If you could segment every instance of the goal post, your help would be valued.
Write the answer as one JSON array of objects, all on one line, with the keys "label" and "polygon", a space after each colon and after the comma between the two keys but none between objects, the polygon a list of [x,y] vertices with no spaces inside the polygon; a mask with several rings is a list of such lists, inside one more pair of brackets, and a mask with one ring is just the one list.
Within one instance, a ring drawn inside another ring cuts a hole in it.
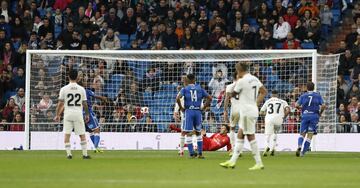
[{"label": "goal post", "polygon": [[[231,81],[235,63],[241,61],[247,61],[251,63],[251,72],[260,78],[269,91],[279,90],[280,96],[287,99],[290,105],[303,90],[307,81],[313,81],[317,89],[324,97],[328,107],[320,123],[321,132],[335,132],[336,112],[336,80],[339,55],[333,55],[325,56],[317,54],[316,50],[233,50],[175,51],[171,50],[163,51],[139,50],[129,51],[98,50],[90,51],[68,50],[27,50],[26,55],[27,64],[26,71],[25,133],[26,141],[24,149],[30,149],[32,133],[38,131],[47,131],[52,132],[61,131],[61,125],[51,121],[51,116],[54,116],[57,95],[61,87],[67,83],[66,71],[71,67],[76,67],[81,73],[81,78],[88,88],[92,88],[96,95],[106,96],[110,101],[104,102],[94,99],[94,108],[104,131],[127,132],[169,132],[169,124],[176,124],[172,115],[172,111],[177,91],[181,85],[181,75],[188,73],[194,73],[199,83],[203,85],[214,98],[210,111],[204,114],[204,121],[211,131],[216,130],[217,126],[222,124],[223,101],[222,95],[224,80]],[[295,130],[299,122],[289,119],[288,125],[294,124]],[[290,128],[285,127],[284,133],[292,132]],[[256,132],[261,133],[262,129],[260,123]],[[294,120],[299,115],[294,112]],[[222,74],[219,80],[217,74]]]}]

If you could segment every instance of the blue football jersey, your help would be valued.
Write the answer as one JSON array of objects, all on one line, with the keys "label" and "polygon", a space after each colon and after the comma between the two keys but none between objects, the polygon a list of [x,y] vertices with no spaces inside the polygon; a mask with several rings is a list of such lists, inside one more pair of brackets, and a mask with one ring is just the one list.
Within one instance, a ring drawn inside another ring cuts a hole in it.
[{"label": "blue football jersey", "polygon": [[302,113],[304,115],[309,114],[307,115],[315,114],[319,114],[320,112],[320,107],[323,103],[323,100],[320,94],[315,92],[307,92],[303,94],[302,94],[297,102],[301,107]]},{"label": "blue football jersey", "polygon": [[91,90],[90,89],[86,89],[86,94],[87,102],[89,110],[92,110],[92,98],[95,97],[95,93]]},{"label": "blue football jersey", "polygon": [[191,84],[181,89],[180,94],[182,96],[184,96],[184,103],[185,109],[189,109],[198,110],[202,107],[201,106],[203,98],[208,97],[209,95],[200,85],[196,84]]}]

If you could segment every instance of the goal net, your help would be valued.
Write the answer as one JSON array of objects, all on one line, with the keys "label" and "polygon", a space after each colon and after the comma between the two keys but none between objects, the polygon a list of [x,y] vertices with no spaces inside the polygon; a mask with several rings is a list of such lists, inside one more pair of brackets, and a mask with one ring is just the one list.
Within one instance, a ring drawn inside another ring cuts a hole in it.
[{"label": "goal net", "polygon": [[[315,50],[241,51],[53,51],[29,50],[27,54],[27,73],[26,104],[26,131],[29,136],[28,132],[45,131],[58,132],[62,131],[62,124],[53,122],[59,90],[68,82],[67,73],[70,68],[75,68],[79,70],[79,79],[85,88],[92,90],[98,96],[105,96],[109,100],[92,99],[93,109],[101,125],[102,132],[176,132],[180,126],[178,121],[173,117],[175,98],[182,85],[182,74],[195,73],[198,82],[213,96],[210,110],[204,113],[203,125],[207,132],[216,132],[223,123],[224,90],[226,85],[231,82],[235,63],[241,61],[247,61],[251,63],[251,73],[259,77],[270,93],[274,90],[278,91],[280,97],[286,100],[291,106],[291,114],[286,120],[282,129],[282,133],[297,133],[299,129],[300,112],[294,108],[296,101],[300,94],[306,90],[306,81],[315,81],[316,89],[324,97],[327,107],[319,125],[319,132],[335,132],[336,112],[336,83],[338,55],[326,56],[317,55]],[[261,134],[264,130],[263,120],[259,119],[256,131]]]}]

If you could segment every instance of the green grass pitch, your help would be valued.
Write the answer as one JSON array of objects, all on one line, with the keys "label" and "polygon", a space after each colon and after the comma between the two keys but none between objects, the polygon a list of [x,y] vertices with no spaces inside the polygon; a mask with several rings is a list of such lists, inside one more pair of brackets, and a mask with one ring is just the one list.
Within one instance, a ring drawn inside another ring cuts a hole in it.
[{"label": "green grass pitch", "polygon": [[100,154],[92,154],[93,160],[82,160],[80,151],[73,152],[74,159],[66,160],[64,151],[0,151],[0,187],[7,188],[46,188],[91,188],[118,187],[122,188],[131,187],[137,188],[144,187],[166,187],[170,188],[177,187],[195,187],[199,188],[206,187],[217,187],[221,188],[238,187],[277,187],[305,188],[314,187],[355,188],[360,188],[360,153],[328,153],[312,152],[303,158],[296,158],[294,153],[279,153],[274,157],[263,158],[265,169],[261,171],[251,171],[247,169],[253,165],[254,161],[250,153],[246,153],[239,159],[235,169],[222,169],[218,164],[229,158],[225,152],[207,152],[205,160],[197,159],[179,158],[176,151],[106,151]]}]

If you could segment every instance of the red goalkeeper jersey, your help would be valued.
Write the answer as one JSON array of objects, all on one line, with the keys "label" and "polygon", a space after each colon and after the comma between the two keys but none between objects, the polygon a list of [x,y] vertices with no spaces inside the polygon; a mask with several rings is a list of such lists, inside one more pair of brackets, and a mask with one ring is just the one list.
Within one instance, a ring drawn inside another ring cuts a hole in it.
[{"label": "red goalkeeper jersey", "polygon": [[219,133],[215,133],[210,137],[203,136],[203,150],[206,151],[215,151],[224,147],[227,146],[227,151],[231,150],[230,138],[226,135],[223,135]]}]

